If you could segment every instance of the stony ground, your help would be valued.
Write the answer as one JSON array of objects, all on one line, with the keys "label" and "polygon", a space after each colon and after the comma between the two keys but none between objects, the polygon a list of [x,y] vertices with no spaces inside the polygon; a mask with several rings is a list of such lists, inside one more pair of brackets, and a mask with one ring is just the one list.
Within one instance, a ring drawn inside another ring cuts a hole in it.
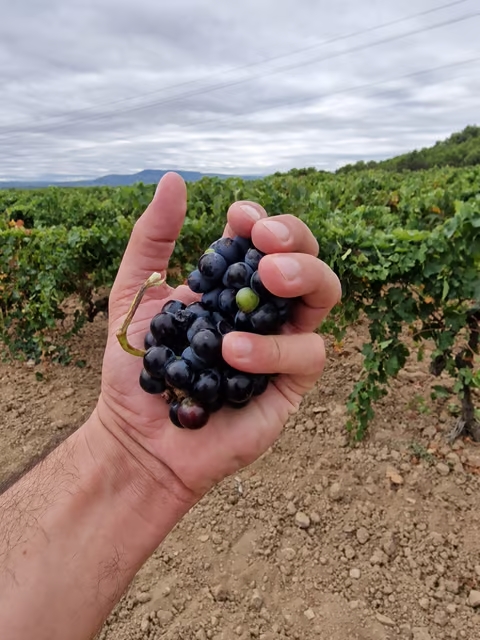
[{"label": "stony ground", "polygon": [[[361,370],[361,328],[352,329],[340,353],[328,346],[329,362],[322,381],[288,424],[280,440],[260,461],[215,489],[182,521],[142,569],[99,635],[102,640],[246,640],[254,637],[263,640],[402,640],[480,639],[480,447],[462,439],[449,446],[444,436],[453,424],[451,400],[431,402],[427,364],[409,363],[378,408],[368,440],[353,449],[346,443],[344,401]],[[27,462],[80,425],[94,406],[98,392],[101,361],[106,329],[106,319],[98,317],[75,344],[78,359],[88,360],[86,368],[38,367],[0,365],[0,481],[21,470]]]}]

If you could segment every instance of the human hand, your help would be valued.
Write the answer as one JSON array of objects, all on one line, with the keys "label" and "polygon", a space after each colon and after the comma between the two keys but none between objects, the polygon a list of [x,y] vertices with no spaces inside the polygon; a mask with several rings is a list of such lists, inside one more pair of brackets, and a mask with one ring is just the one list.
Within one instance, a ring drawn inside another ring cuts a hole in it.
[{"label": "human hand", "polygon": [[[301,297],[291,323],[284,326],[281,336],[264,336],[235,332],[226,335],[223,342],[223,357],[234,368],[255,373],[279,373],[264,394],[253,399],[248,406],[240,410],[225,408],[212,415],[206,426],[197,431],[179,429],[169,421],[167,404],[163,398],[145,393],[137,384],[143,361],[124,352],[116,337],[137,291],[152,272],[165,272],[186,213],[186,189],[182,177],[169,172],[161,181],[151,204],[136,223],[111,292],[109,308],[109,329],[102,374],[102,388],[96,411],[102,425],[118,439],[142,457],[141,464],[163,480],[167,475],[170,489],[185,497],[190,494],[193,501],[202,496],[216,483],[257,459],[278,437],[289,415],[297,410],[304,394],[312,388],[321,374],[325,361],[324,342],[315,330],[341,297],[340,283],[329,267],[318,259],[318,243],[306,225],[292,215],[269,217],[260,205],[248,202],[233,203],[228,212],[224,235],[251,236],[258,249],[269,255],[263,258],[259,270],[263,282],[272,293],[284,297]],[[129,342],[141,349],[151,319],[168,299],[178,299],[188,303],[200,298],[184,285],[174,289],[164,284],[147,292],[129,328]]]}]

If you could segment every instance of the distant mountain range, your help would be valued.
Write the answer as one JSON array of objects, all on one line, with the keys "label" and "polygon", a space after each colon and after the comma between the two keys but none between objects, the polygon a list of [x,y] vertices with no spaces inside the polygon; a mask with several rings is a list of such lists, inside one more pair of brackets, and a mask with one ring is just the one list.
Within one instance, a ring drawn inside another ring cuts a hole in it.
[{"label": "distant mountain range", "polygon": [[[49,186],[74,187],[101,186],[119,186],[132,185],[139,182],[146,184],[157,184],[161,177],[166,174],[169,170],[145,170],[131,175],[116,174],[106,175],[95,179],[79,180],[68,180],[12,181],[0,181],[0,188],[20,188],[24,189],[29,188],[41,188]],[[188,182],[192,182],[197,181],[204,177],[217,177],[225,179],[231,177],[240,177],[244,179],[254,179],[262,177],[258,175],[246,175],[238,176],[231,174],[203,173],[194,171],[176,171]]]}]

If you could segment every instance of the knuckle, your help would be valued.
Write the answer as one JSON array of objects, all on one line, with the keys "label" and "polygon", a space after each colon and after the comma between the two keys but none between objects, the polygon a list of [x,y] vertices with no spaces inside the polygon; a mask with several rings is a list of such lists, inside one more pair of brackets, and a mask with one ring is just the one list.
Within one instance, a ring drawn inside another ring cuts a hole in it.
[{"label": "knuckle", "polygon": [[283,370],[282,367],[284,360],[281,347],[278,336],[269,336],[269,363],[272,368],[281,372]]}]

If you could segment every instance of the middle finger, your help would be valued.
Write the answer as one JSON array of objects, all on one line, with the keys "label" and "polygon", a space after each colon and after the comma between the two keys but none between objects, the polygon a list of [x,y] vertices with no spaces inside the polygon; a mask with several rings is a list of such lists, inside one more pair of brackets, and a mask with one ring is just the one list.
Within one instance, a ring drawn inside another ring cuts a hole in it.
[{"label": "middle finger", "polygon": [[291,324],[300,332],[314,331],[326,317],[331,310],[341,299],[341,287],[339,279],[327,264],[311,255],[296,253],[266,255],[260,262],[258,269],[261,280],[267,289],[275,295],[286,298],[301,298],[300,303],[296,305]]}]

